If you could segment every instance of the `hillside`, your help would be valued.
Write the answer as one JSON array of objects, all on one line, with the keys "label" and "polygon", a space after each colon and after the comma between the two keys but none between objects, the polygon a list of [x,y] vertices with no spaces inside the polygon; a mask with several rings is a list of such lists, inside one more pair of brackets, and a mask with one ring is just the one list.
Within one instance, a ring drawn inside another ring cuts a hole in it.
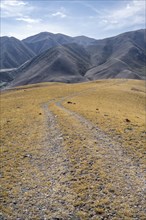
[{"label": "hillside", "polygon": [[6,85],[8,85],[6,84],[10,82],[15,78],[15,74],[12,74],[15,72],[15,68],[11,69],[1,69],[0,72],[0,87],[2,87]]},{"label": "hillside", "polygon": [[110,78],[130,78],[137,79],[144,78],[145,74],[146,56],[146,39],[145,30],[137,30],[139,31],[134,31],[121,34],[117,36],[98,41],[93,45],[95,46],[89,46],[88,49],[89,53],[91,54],[92,60],[94,67],[89,70],[86,74],[86,76],[93,80],[93,79]]},{"label": "hillside", "polygon": [[0,69],[2,69],[15,68],[19,66],[28,60],[35,56],[35,53],[22,42],[19,40],[13,37],[0,37],[0,52],[1,50],[0,57]]},{"label": "hillside", "polygon": [[145,153],[145,83],[143,80],[135,80],[120,79],[116,80],[101,80],[90,82],[74,84],[54,83],[43,83],[14,88],[1,93],[1,141],[2,145],[1,152],[1,169],[0,173],[1,181],[1,219],[76,219],[80,220],[111,219],[145,219],[144,181]]},{"label": "hillside", "polygon": [[23,69],[19,68],[17,72],[22,72],[13,81],[11,85],[11,86],[15,86],[42,82],[47,82],[52,81],[72,83],[86,81],[85,77],[84,79],[84,74],[90,66],[90,57],[86,51],[83,47],[76,44],[71,44],[67,45],[56,47],[46,51],[33,59],[29,62],[26,65]]}]

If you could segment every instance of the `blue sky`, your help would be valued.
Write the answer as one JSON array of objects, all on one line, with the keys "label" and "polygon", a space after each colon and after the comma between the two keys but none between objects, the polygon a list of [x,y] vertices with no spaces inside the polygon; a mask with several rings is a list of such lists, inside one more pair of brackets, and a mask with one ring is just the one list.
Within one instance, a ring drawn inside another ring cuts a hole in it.
[{"label": "blue sky", "polygon": [[23,39],[29,36],[34,35],[38,33],[46,31],[54,33],[62,33],[67,35],[74,36],[84,35],[98,39],[100,39],[116,35],[123,32],[130,31],[138,29],[145,28],[145,0],[96,0],[92,1],[76,0],[67,0],[65,1],[61,0],[55,1],[57,0],[1,0],[0,6],[1,10],[1,36],[13,36],[19,39]]}]

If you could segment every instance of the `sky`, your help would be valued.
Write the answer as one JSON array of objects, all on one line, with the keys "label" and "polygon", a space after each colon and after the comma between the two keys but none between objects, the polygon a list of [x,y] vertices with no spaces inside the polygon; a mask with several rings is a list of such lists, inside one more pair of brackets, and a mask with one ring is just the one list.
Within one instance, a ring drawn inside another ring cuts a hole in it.
[{"label": "sky", "polygon": [[102,39],[108,37],[114,36],[124,32],[140,29],[146,28],[145,14],[146,4],[144,0],[87,0],[89,1],[81,0],[23,0],[1,0],[0,5],[0,23],[1,21],[0,30],[1,36],[12,36],[21,39],[43,32],[60,33],[71,36],[78,36],[83,35],[97,39]]}]

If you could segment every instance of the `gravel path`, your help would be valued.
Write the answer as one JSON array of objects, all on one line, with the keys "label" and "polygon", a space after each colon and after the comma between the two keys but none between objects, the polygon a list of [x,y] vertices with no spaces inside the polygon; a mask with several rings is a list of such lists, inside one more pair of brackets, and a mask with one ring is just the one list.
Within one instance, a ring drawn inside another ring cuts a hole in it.
[{"label": "gravel path", "polygon": [[45,103],[44,108],[47,119],[47,124],[49,125],[48,136],[46,142],[48,142],[50,147],[46,149],[46,159],[49,158],[49,165],[47,171],[45,166],[44,168],[45,170],[48,175],[49,180],[51,184],[50,185],[48,193],[47,205],[46,209],[50,210],[50,219],[59,219],[60,217],[64,218],[67,216],[69,217],[70,213],[73,213],[74,208],[72,204],[72,201],[74,197],[74,193],[71,190],[68,184],[66,184],[65,177],[67,173],[69,173],[70,166],[69,161],[63,147],[63,140],[61,132],[58,127],[56,123],[55,116],[49,111],[47,103],[46,105]]}]

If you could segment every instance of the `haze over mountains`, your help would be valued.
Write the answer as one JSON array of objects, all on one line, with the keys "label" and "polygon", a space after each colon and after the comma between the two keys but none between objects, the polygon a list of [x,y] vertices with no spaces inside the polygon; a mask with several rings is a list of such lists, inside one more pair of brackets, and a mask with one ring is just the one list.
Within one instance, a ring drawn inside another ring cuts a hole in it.
[{"label": "haze over mountains", "polygon": [[[61,34],[54,34],[47,32],[43,32],[34,36],[32,36],[21,41],[12,37],[1,37],[0,42],[1,55],[0,58],[0,80],[1,84],[6,84],[11,81],[12,86],[24,85],[26,84],[44,82],[52,81],[73,83],[99,79],[116,78],[144,79],[145,75],[146,47],[146,42],[145,29],[124,33],[117,36],[101,40],[97,40],[83,36],[77,37],[71,37]],[[10,71],[6,69],[11,68]]]}]

